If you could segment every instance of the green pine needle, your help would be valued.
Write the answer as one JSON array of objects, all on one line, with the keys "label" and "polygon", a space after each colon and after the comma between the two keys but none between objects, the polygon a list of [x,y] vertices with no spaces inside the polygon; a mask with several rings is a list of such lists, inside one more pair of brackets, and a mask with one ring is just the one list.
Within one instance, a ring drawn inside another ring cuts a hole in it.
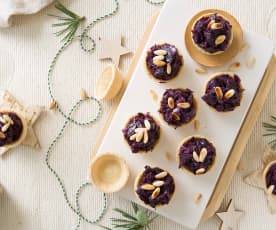
[{"label": "green pine needle", "polygon": [[[117,229],[134,230],[150,230],[150,225],[157,217],[157,215],[152,217],[152,215],[149,211],[145,211],[139,208],[137,204],[132,202],[132,207],[134,212],[134,216],[128,213],[123,210],[117,208],[113,209],[113,210],[118,213],[123,217],[121,218],[112,218],[110,219],[112,223],[113,229]],[[112,229],[101,225],[98,225],[104,229],[108,230],[112,230]]]},{"label": "green pine needle", "polygon": [[62,37],[62,42],[65,42],[73,38],[80,24],[85,18],[86,17],[81,17],[75,13],[68,9],[62,4],[58,1],[56,1],[55,8],[59,11],[65,15],[61,16],[52,14],[49,14],[49,16],[57,18],[58,22],[53,24],[52,27],[61,27],[61,29],[59,31],[55,32],[55,35],[58,36],[64,35],[63,39]]},{"label": "green pine needle", "polygon": [[268,136],[273,137],[273,140],[268,143],[274,151],[275,149],[276,151],[276,116],[271,116],[271,122],[273,123],[268,123],[264,122],[263,125],[263,126],[265,129],[267,133],[263,134],[263,136]]}]

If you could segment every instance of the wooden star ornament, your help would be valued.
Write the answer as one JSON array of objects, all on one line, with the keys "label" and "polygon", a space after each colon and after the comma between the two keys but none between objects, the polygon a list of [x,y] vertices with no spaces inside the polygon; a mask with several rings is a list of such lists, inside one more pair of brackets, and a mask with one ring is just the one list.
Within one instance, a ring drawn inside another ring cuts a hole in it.
[{"label": "wooden star ornament", "polygon": [[269,208],[271,213],[274,214],[276,213],[276,195],[272,193],[273,187],[267,188],[265,180],[265,176],[268,168],[270,168],[271,164],[276,164],[276,152],[272,151],[270,147],[266,147],[264,153],[262,161],[263,162],[262,167],[253,172],[246,177],[244,179],[245,183],[261,189],[264,190],[267,200]]},{"label": "wooden star ornament", "polygon": [[216,215],[220,218],[222,222],[220,227],[219,230],[236,230],[238,225],[238,223],[240,219],[244,212],[235,210],[234,204],[232,200],[230,200],[230,202],[226,211],[224,212],[216,213]]},{"label": "wooden star ornament", "polygon": [[111,59],[113,63],[117,66],[119,66],[121,56],[132,52],[123,46],[122,45],[122,39],[120,36],[118,39],[112,40],[101,39],[102,51],[101,49],[100,58],[101,60],[106,59]]},{"label": "wooden star ornament", "polygon": [[[7,91],[5,91],[3,95],[3,101],[1,105],[0,103],[0,111],[16,111],[21,114],[24,118],[26,122],[27,126],[26,136],[21,143],[23,145],[29,146],[35,148],[40,148],[40,145],[37,137],[33,128],[33,126],[41,114],[44,109],[42,106],[26,106],[26,107],[22,105]],[[2,155],[7,152],[11,148],[9,147],[0,147],[0,155]]]}]

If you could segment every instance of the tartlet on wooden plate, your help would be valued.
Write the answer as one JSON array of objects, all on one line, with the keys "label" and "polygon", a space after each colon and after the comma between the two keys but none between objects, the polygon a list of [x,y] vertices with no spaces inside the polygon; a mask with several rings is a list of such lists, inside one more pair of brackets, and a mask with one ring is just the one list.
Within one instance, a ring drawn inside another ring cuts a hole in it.
[{"label": "tartlet on wooden plate", "polygon": [[[198,63],[204,66],[211,67],[216,67],[221,66],[225,64],[231,60],[238,54],[241,49],[243,42],[243,32],[241,26],[237,20],[230,14],[224,11],[216,9],[207,9],[209,10],[204,10],[194,15],[187,25],[184,36],[185,45],[188,52],[193,59]],[[191,35],[194,23],[202,16],[210,14],[215,14],[221,15],[229,20],[229,21],[232,26],[233,35],[233,39],[231,45],[222,53],[215,55],[209,55],[202,52],[194,45],[193,40]]]}]

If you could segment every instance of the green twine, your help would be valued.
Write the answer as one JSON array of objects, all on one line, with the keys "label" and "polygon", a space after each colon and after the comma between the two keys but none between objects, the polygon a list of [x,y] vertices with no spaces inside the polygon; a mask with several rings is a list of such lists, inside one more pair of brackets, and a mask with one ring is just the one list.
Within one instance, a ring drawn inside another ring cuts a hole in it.
[{"label": "green twine", "polygon": [[[50,171],[55,177],[63,193],[64,198],[68,206],[78,217],[77,223],[74,229],[77,230],[80,228],[81,222],[82,220],[88,223],[93,224],[97,224],[102,218],[107,208],[107,200],[106,195],[107,194],[103,193],[103,208],[100,213],[98,217],[93,220],[91,220],[82,215],[80,210],[79,199],[80,194],[83,188],[91,184],[87,182],[83,183],[78,189],[75,196],[75,208],[70,202],[64,185],[62,180],[56,171],[52,167],[49,162],[49,159],[53,148],[63,134],[65,129],[69,123],[69,122],[79,126],[91,125],[97,121],[101,113],[102,109],[101,104],[96,98],[92,97],[88,97],[87,100],[94,102],[98,108],[96,115],[89,120],[85,121],[79,121],[72,118],[72,113],[79,107],[83,100],[79,100],[74,104],[69,113],[65,113],[61,108],[54,96],[51,81],[54,69],[56,65],[58,59],[62,53],[66,48],[72,44],[73,40],[77,39],[79,40],[81,49],[86,52],[94,52],[95,50],[96,44],[94,39],[87,35],[88,31],[100,22],[113,16],[119,11],[119,4],[118,0],[114,0],[114,6],[113,10],[106,14],[96,19],[86,26],[81,35],[74,37],[63,44],[54,57],[50,65],[48,73],[48,89],[51,100],[55,102],[57,111],[64,117],[65,121],[61,129],[50,145],[46,153],[45,162],[47,166]],[[149,4],[157,5],[164,4],[165,0],[156,1],[150,0],[146,0]],[[86,48],[84,45],[85,38],[92,43],[91,48]]]}]

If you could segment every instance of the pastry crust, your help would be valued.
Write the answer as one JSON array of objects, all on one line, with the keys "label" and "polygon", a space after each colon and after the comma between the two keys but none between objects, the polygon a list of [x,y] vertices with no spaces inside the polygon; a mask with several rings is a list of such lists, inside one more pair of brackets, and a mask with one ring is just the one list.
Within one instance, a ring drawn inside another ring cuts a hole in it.
[{"label": "pastry crust", "polygon": [[[194,95],[194,93],[192,93],[193,95],[193,103],[196,113],[194,117],[187,123],[184,123],[180,126],[176,126],[178,127],[174,126],[176,125],[170,124],[167,122],[166,121],[164,118],[164,114],[159,112],[159,114],[163,121],[168,125],[175,128],[175,127],[177,128],[181,127],[185,125],[187,125],[194,121],[197,117],[198,113],[198,109],[199,109],[197,100]],[[163,96],[158,97],[160,98],[159,101],[159,109],[161,109],[162,105],[161,106],[161,102],[163,98]],[[184,88],[176,88],[174,89],[179,89],[184,90]]]},{"label": "pastry crust", "polygon": [[[192,37],[192,42],[195,47],[201,52],[204,54],[209,55],[217,55],[222,53],[226,51],[231,45],[233,41],[233,31],[231,31],[231,36],[228,44],[226,50],[222,51],[219,51],[212,53],[206,51],[195,43],[193,39]],[[197,19],[195,21],[192,26],[192,29],[194,29],[195,25],[201,18],[205,17],[209,17],[211,15],[215,13],[208,13],[206,14],[201,16]],[[225,16],[221,14],[217,14],[217,15],[222,17],[226,19],[228,22],[229,20]],[[191,37],[192,35],[192,30],[191,32]]]},{"label": "pastry crust", "polygon": [[22,143],[26,137],[28,130],[28,128],[26,120],[23,115],[19,112],[14,110],[3,110],[5,111],[1,111],[1,113],[15,113],[19,118],[22,124],[22,131],[20,135],[20,138],[16,141],[12,143],[1,146],[3,148],[10,149],[16,147]]},{"label": "pastry crust", "polygon": [[[233,78],[235,74],[235,72],[226,71],[224,72],[219,72],[212,74],[206,82],[203,89],[203,94],[204,96],[207,88],[208,83],[213,79],[222,75],[227,75]],[[220,113],[224,113],[233,112],[238,106],[235,107],[234,110],[230,111],[218,111],[213,107],[209,105],[206,103],[208,106],[209,107],[215,111],[215,112]],[[243,97],[245,88],[244,90],[244,88],[241,82],[240,83],[240,88],[243,90],[241,94],[240,102],[241,104]]]},{"label": "pastry crust", "polygon": [[[133,154],[146,154],[151,151],[153,151],[153,150],[159,143],[161,136],[161,126],[159,120],[155,118],[151,113],[150,115],[156,124],[157,125],[160,127],[159,132],[159,137],[155,143],[152,150],[149,151],[141,150],[136,153]],[[126,128],[127,128],[131,120],[137,116],[137,114],[129,118],[125,126],[123,127]],[[126,138],[123,136],[125,142],[130,149],[130,146]],[[145,115],[146,117],[146,113],[142,113]]]},{"label": "pastry crust", "polygon": [[[145,202],[141,200],[139,196],[136,192],[138,188],[138,186],[141,181],[144,174],[145,169],[144,171],[144,169],[136,176],[134,184],[134,192],[137,198],[143,202],[146,206],[151,207],[150,205],[145,203]],[[175,188],[173,193],[171,194],[170,201],[172,200],[175,194],[176,187],[175,182],[174,180],[174,184]],[[154,207],[156,208],[161,207],[166,205],[159,204]],[[156,167],[161,169],[164,171],[169,172],[165,170],[163,170],[162,168],[155,166],[149,166],[152,168],[156,168]],[[172,175],[170,174],[173,179],[174,179]],[[167,206],[169,204],[168,202]]]},{"label": "pastry crust", "polygon": [[[117,154],[113,153],[105,153],[95,157],[91,162],[89,169],[89,176],[93,185],[98,189],[103,192],[108,193],[113,193],[118,191],[122,189],[126,184],[130,176],[129,168],[126,162],[122,157]],[[110,166],[110,171],[106,169]]]},{"label": "pastry crust", "polygon": [[[180,162],[180,149],[182,146],[184,144],[190,140],[190,139],[194,137],[195,138],[203,138],[207,140],[208,140],[208,142],[212,144],[216,151],[216,148],[214,144],[214,143],[204,136],[198,135],[192,135],[194,136],[189,136],[183,139],[179,145],[177,149],[176,158],[177,163],[179,166]],[[199,174],[195,174],[185,167],[183,166],[181,166],[181,169],[185,172],[186,172],[191,175],[197,176],[204,175],[213,169],[213,168],[217,161],[217,155],[216,155],[214,160],[212,164],[208,168],[208,170],[203,173]]]},{"label": "pastry crust", "polygon": [[[276,160],[271,161],[264,169],[263,174],[263,181],[266,191],[268,189],[266,185],[266,175],[272,165],[276,164]],[[276,194],[272,193],[271,195],[275,197],[276,197]]]},{"label": "pastry crust", "polygon": [[[111,65],[106,66],[99,77],[96,84],[96,94],[98,99],[103,99],[110,100],[114,98],[119,92],[122,87],[124,79],[123,78],[120,72],[114,64],[109,64]],[[111,74],[111,80],[107,79],[106,78],[105,74]],[[105,85],[105,89],[104,90],[102,86],[106,83],[107,80],[109,81],[107,85]]]},{"label": "pastry crust", "polygon": [[[144,65],[149,77],[156,82],[161,83],[166,83],[171,81],[178,77],[180,74],[181,76],[184,66],[185,62],[182,54],[176,46],[177,50],[177,52],[182,61],[182,65],[181,65],[179,70],[177,74],[177,75],[172,78],[168,80],[165,80],[159,79],[153,76],[149,69],[147,65],[146,58],[147,60],[148,52],[152,51],[151,50],[151,46],[147,51],[145,56],[145,60]],[[159,42],[154,45],[161,46],[165,44],[169,44],[165,42]],[[170,44],[170,46],[171,45],[173,45],[174,44]]]}]

